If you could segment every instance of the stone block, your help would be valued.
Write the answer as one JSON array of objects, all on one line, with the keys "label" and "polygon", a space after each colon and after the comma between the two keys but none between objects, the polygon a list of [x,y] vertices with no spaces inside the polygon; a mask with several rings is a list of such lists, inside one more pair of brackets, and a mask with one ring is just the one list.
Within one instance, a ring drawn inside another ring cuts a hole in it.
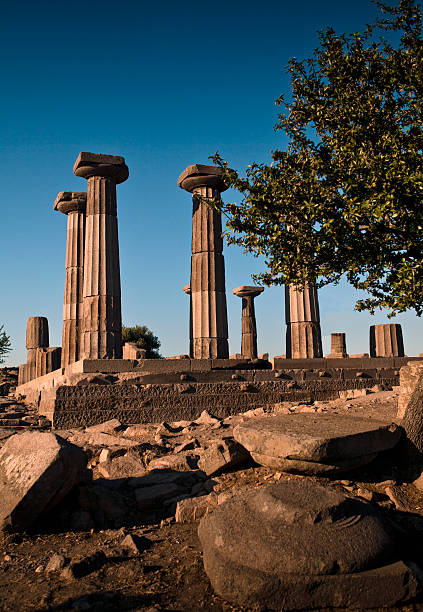
[{"label": "stone block", "polygon": [[234,438],[247,449],[253,453],[276,458],[325,463],[369,455],[392,448],[401,438],[401,430],[397,425],[374,420],[344,415],[302,414],[279,415],[246,421],[234,427]]},{"label": "stone block", "polygon": [[27,528],[42,514],[56,505],[82,479],[86,466],[86,455],[82,450],[55,434],[38,432],[26,432],[9,438],[0,451],[0,530],[22,530]]},{"label": "stone block", "polygon": [[146,350],[138,347],[136,343],[132,342],[126,342],[123,346],[122,355],[123,359],[130,359],[137,360],[146,358]]},{"label": "stone block", "polygon": [[198,462],[198,467],[209,476],[213,475],[225,469],[229,469],[246,461],[250,456],[247,450],[240,444],[231,438],[225,438],[212,443],[204,452],[201,456]]},{"label": "stone block", "polygon": [[36,377],[44,376],[49,373],[59,369],[61,365],[61,354],[62,350],[61,347],[51,347],[49,348],[38,348],[36,355]]}]

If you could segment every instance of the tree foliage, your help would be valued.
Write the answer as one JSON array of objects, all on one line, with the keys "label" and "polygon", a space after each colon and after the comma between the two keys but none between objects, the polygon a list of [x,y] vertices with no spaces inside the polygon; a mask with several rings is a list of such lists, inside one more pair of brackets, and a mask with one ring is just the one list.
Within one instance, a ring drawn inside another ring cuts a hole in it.
[{"label": "tree foliage", "polygon": [[[289,140],[287,150],[273,150],[271,165],[253,163],[242,177],[217,154],[212,159],[223,168],[229,184],[243,195],[241,203],[214,203],[228,218],[227,242],[243,246],[246,252],[265,256],[267,271],[255,277],[263,284],[290,284],[298,287],[316,279],[319,286],[339,281],[343,274],[355,288],[367,291],[370,297],[357,302],[356,309],[374,312],[375,308],[389,307],[392,314],[411,308],[420,316],[423,310],[423,163],[423,46],[421,34],[422,12],[413,0],[400,0],[395,8],[376,2],[382,13],[374,26],[368,26],[363,33],[337,35],[331,27],[319,33],[319,45],[311,59],[290,61],[288,67],[291,80],[291,96],[281,95],[276,102],[282,109],[275,129],[284,131]],[[393,44],[385,40],[383,30],[387,31],[399,43]]]},{"label": "tree foliage", "polygon": [[10,337],[6,335],[6,333],[4,330],[4,325],[0,325],[0,363],[4,362],[3,356],[7,355],[12,349],[10,341]]},{"label": "tree foliage", "polygon": [[133,327],[122,326],[122,338],[123,342],[132,342],[136,343],[138,347],[146,350],[146,358],[163,358],[158,351],[161,344],[159,340],[148,327],[144,325],[142,326],[137,325]]}]

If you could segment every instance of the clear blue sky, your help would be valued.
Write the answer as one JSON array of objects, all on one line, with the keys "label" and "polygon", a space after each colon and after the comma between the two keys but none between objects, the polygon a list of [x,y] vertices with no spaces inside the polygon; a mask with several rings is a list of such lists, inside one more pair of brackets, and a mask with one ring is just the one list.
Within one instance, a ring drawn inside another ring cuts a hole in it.
[{"label": "clear blue sky", "polygon": [[[283,135],[272,130],[278,115],[273,100],[289,87],[285,67],[290,57],[308,58],[317,44],[317,30],[331,25],[338,31],[360,31],[378,12],[369,0],[341,3],[336,0],[284,2],[273,0],[261,2],[146,2],[134,0],[23,1],[3,4],[0,30],[2,93],[0,97],[1,238],[0,243],[1,271],[0,323],[11,337],[13,351],[5,363],[12,366],[26,361],[25,332],[27,316],[44,315],[50,320],[50,346],[60,346],[66,234],[66,216],[53,211],[53,201],[60,190],[86,191],[86,180],[73,176],[72,167],[80,150],[124,155],[130,171],[130,179],[118,188],[123,320],[126,325],[145,324],[162,340],[162,353],[167,356],[187,352],[189,299],[180,288],[190,281],[191,197],[175,185],[180,172],[190,163],[208,163],[208,157],[217,150],[239,171],[253,161],[270,161],[270,149],[284,146]],[[373,316],[353,312],[356,294],[343,284],[321,290],[320,302],[324,350],[329,353],[331,332],[346,331],[349,353],[368,352],[368,325],[386,322],[386,312]],[[264,264],[232,247],[225,249],[230,352],[240,351],[240,299],[232,295],[233,287],[251,283],[250,273],[262,270]],[[283,288],[268,288],[256,301],[259,352],[285,353]],[[423,352],[422,321],[411,313],[393,319],[403,325],[406,352],[411,356]]]}]

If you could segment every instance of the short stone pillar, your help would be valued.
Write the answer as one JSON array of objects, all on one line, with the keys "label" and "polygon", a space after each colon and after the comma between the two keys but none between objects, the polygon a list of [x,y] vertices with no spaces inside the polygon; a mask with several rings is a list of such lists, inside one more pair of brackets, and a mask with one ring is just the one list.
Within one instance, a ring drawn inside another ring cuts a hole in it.
[{"label": "short stone pillar", "polygon": [[61,366],[64,367],[80,359],[82,334],[83,287],[84,245],[85,223],[85,214],[87,194],[83,192],[60,192],[54,203],[54,209],[67,215],[67,222],[66,269],[63,314],[63,320]]},{"label": "short stone pillar", "polygon": [[81,357],[87,359],[122,358],[122,342],[121,295],[116,192],[116,185],[128,179],[129,173],[123,157],[109,155],[80,152],[74,166],[74,174],[88,180],[87,193],[84,259],[83,308],[83,337]]},{"label": "short stone pillar", "polygon": [[44,376],[44,375],[54,371],[61,367],[61,359],[62,347],[50,347],[48,348],[38,348],[36,354],[36,377]]},{"label": "short stone pillar", "polygon": [[49,334],[48,321],[46,317],[38,317],[29,317],[27,321],[26,334],[27,362],[19,366],[18,384],[24,384],[37,377],[36,361],[38,348],[47,348],[49,345]]},{"label": "short stone pillar", "polygon": [[400,357],[404,356],[404,349],[402,331],[400,324],[381,324],[370,326],[370,357]]},{"label": "short stone pillar", "polygon": [[192,314],[192,307],[191,288],[190,284],[188,284],[184,286],[183,285],[182,289],[184,293],[190,296],[190,302],[189,323],[189,354],[190,358],[193,358],[193,335]]},{"label": "short stone pillar", "polygon": [[289,359],[297,359],[318,358],[322,357],[322,346],[319,309],[317,289],[315,285],[310,283],[305,286],[304,290],[297,291],[293,286],[285,286],[285,311],[287,328],[286,337],[286,357]]},{"label": "short stone pillar", "polygon": [[241,353],[244,358],[257,358],[257,336],[254,299],[264,291],[264,287],[250,286],[240,286],[235,288],[232,293],[242,299],[242,330]]},{"label": "short stone pillar", "polygon": [[328,358],[349,358],[346,350],[346,333],[331,333],[331,352]]},{"label": "short stone pillar", "polygon": [[195,164],[187,167],[178,180],[178,186],[193,194],[192,256],[191,261],[191,277],[192,333],[192,354],[194,359],[225,358],[229,357],[227,315],[221,214],[206,204],[205,199],[220,199],[220,193],[227,189],[219,167]]}]

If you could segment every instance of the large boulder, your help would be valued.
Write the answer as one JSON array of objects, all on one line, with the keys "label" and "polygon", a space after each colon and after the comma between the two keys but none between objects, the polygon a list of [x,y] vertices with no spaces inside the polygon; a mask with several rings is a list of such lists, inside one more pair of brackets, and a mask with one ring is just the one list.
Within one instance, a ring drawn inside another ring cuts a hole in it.
[{"label": "large boulder", "polygon": [[397,557],[395,545],[370,505],[344,496],[333,489],[307,481],[290,481],[255,489],[237,496],[219,506],[201,520],[198,532],[203,549],[204,567],[216,592],[231,603],[252,608],[296,610],[326,607],[353,607],[362,608],[394,605],[415,596],[420,588],[413,572]]},{"label": "large boulder", "polygon": [[39,432],[27,432],[10,437],[0,451],[0,530],[24,530],[42,514],[56,505],[82,478],[86,467],[86,455],[81,449],[55,434]]},{"label": "large boulder", "polygon": [[356,468],[372,461],[380,451],[391,449],[401,438],[401,429],[395,424],[346,415],[335,415],[300,413],[298,414],[281,415],[249,420],[241,423],[234,428],[234,438],[249,450],[255,461],[270,468],[283,471],[313,474],[324,474]]}]

